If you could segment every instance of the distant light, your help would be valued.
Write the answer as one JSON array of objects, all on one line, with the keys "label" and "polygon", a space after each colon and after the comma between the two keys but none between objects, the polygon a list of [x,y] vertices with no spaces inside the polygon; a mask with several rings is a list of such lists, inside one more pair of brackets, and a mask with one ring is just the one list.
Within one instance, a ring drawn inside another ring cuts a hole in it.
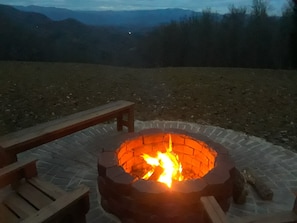
[{"label": "distant light", "polygon": [[130,35],[133,33],[130,31],[127,33]]}]

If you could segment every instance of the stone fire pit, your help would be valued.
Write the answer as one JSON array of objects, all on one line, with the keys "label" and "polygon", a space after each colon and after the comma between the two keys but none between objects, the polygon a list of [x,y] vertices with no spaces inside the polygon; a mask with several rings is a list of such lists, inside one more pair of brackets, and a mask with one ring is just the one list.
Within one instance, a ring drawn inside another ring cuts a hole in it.
[{"label": "stone fire pit", "polygon": [[[101,196],[101,204],[105,210],[119,217],[122,221],[137,222],[203,222],[203,211],[200,201],[200,196],[214,196],[224,211],[228,210],[231,202],[233,179],[234,164],[231,160],[227,150],[221,145],[198,133],[189,133],[185,131],[176,129],[165,130],[155,129],[150,129],[135,133],[129,133],[109,143],[110,147],[105,149],[99,156],[98,163],[98,186]],[[177,154],[183,166],[183,170],[185,176],[185,180],[179,181],[173,181],[171,189],[164,184],[153,180],[143,180],[137,175],[147,165],[141,156],[143,153],[154,153],[168,143],[168,134],[171,134],[172,142],[173,152]]]}]

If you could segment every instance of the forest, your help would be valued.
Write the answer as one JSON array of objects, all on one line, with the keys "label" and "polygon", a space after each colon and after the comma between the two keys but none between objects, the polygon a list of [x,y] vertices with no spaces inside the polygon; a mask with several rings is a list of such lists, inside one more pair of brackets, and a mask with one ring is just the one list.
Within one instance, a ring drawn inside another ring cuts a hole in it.
[{"label": "forest", "polygon": [[280,17],[268,16],[268,6],[264,1],[258,0],[254,0],[251,10],[248,15],[248,8],[238,8],[231,6],[228,13],[222,16],[217,15],[208,10],[203,11],[202,16],[186,18],[179,22],[172,22],[171,24],[157,28],[152,32],[141,42],[140,50],[147,66],[184,66],[229,67],[268,68],[281,69],[296,68],[297,62],[296,57],[297,53],[296,46],[297,37],[296,33],[297,27],[297,1],[291,1],[290,7],[286,9]]},{"label": "forest", "polygon": [[181,20],[162,25],[140,32],[131,33],[120,27],[110,27],[88,26],[72,19],[60,21],[53,21],[42,15],[35,13],[21,12],[13,8],[0,6],[0,15],[0,60],[50,61],[61,62],[72,62],[95,63],[116,66],[141,67],[231,67],[257,68],[294,69],[297,65],[297,0],[291,0],[281,16],[272,16],[268,14],[268,5],[266,1],[260,0],[253,0],[251,8],[230,6],[227,13],[223,15],[218,14],[209,9],[205,9],[201,14],[182,18]]}]

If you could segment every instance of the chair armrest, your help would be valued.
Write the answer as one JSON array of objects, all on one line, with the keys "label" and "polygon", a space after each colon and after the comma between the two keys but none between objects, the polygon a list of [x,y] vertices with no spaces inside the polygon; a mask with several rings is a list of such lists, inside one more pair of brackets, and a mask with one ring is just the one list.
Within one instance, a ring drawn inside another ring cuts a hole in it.
[{"label": "chair armrest", "polygon": [[52,222],[56,220],[61,220],[66,216],[72,213],[85,215],[89,209],[89,189],[86,185],[81,185],[80,187],[73,191],[65,194],[47,206],[41,209],[35,214],[21,222],[24,223],[33,223],[31,222],[39,223]]},{"label": "chair armrest", "polygon": [[35,159],[29,158],[31,159],[25,159],[11,164],[0,169],[0,188],[2,188],[10,184],[14,183],[23,178],[31,178],[35,176],[37,176],[37,172],[36,165],[37,160]]},{"label": "chair armrest", "polygon": [[227,223],[227,218],[225,214],[219,205],[216,200],[213,196],[203,196],[205,197],[201,197],[200,200],[203,206],[207,216],[206,216],[209,220],[212,223]]}]

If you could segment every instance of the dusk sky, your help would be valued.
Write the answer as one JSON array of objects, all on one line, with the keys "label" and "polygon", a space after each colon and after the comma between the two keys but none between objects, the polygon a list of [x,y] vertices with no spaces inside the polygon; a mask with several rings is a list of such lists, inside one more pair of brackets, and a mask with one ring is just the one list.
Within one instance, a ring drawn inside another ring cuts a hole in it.
[{"label": "dusk sky", "polygon": [[[188,9],[195,11],[201,11],[204,9],[210,8],[213,12],[224,13],[228,12],[228,7],[232,4],[237,7],[246,6],[249,10],[253,0],[0,0],[0,4],[23,6],[33,5],[50,7],[65,8],[75,10],[129,10],[152,9],[177,8]],[[284,7],[288,2],[285,0],[267,0],[269,7],[269,14],[275,14],[280,15]]]}]

